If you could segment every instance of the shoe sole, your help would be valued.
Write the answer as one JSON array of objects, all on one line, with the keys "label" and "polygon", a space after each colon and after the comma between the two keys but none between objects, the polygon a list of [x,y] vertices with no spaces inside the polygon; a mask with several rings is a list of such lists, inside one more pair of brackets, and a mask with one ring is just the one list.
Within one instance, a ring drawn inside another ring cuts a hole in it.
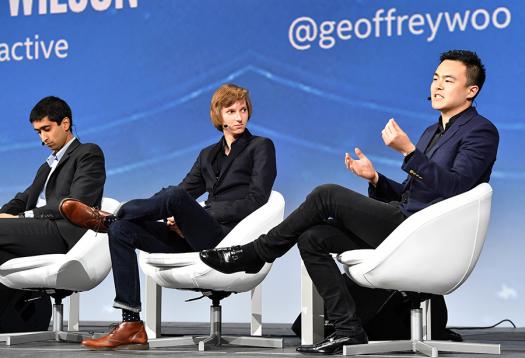
[{"label": "shoe sole", "polygon": [[147,343],[145,344],[131,344],[123,345],[112,347],[94,347],[86,345],[82,345],[83,347],[88,349],[91,350],[102,351],[123,350],[149,350],[149,344]]}]

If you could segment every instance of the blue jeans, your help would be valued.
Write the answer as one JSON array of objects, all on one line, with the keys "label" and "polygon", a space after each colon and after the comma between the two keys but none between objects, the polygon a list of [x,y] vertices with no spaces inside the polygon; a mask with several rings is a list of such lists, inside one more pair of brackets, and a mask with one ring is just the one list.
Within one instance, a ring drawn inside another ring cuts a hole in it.
[{"label": "blue jeans", "polygon": [[[129,201],[122,206],[117,214],[118,220],[111,224],[108,231],[113,273],[116,295],[113,307],[137,312],[141,311],[139,272],[135,249],[139,249],[146,252],[163,253],[173,253],[190,252],[213,248],[221,241],[225,234],[220,224],[183,189],[179,187],[169,187],[147,199],[137,199]],[[157,221],[165,219],[173,216],[184,237],[178,236],[175,232],[168,229],[166,223]]]}]

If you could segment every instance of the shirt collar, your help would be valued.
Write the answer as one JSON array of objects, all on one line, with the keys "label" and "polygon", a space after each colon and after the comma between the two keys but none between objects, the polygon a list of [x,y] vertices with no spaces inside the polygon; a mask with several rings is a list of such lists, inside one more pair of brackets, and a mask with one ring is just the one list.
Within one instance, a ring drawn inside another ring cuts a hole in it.
[{"label": "shirt collar", "polygon": [[442,117],[440,114],[438,121],[438,130],[442,133],[443,133],[451,127],[456,120],[472,108],[472,106],[469,107],[457,114],[451,117],[444,128],[443,129],[442,121]]},{"label": "shirt collar", "polygon": [[[230,150],[233,150],[234,146],[235,146],[241,141],[243,141],[247,139],[252,136],[248,129],[245,129],[245,130],[237,139],[232,142]],[[222,149],[224,150],[227,146],[226,139],[225,141],[224,135],[221,139],[222,145]]]},{"label": "shirt collar", "polygon": [[52,165],[55,160],[59,162],[66,152],[69,147],[73,142],[76,138],[77,137],[73,137],[70,141],[65,144],[59,151],[50,155],[49,156],[46,160],[47,164],[51,167],[52,167]]}]

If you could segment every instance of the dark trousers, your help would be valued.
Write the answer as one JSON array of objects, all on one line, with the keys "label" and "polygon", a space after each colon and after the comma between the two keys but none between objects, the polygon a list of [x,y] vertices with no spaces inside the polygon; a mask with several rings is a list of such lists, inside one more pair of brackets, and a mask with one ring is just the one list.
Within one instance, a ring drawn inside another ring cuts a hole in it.
[{"label": "dark trousers", "polygon": [[16,218],[12,219],[0,219],[0,265],[11,259],[21,257],[37,255],[62,253],[66,253],[68,249],[66,242],[62,238],[54,221],[46,219],[23,219]]},{"label": "dark trousers", "polygon": [[[122,206],[117,214],[118,220],[109,226],[109,243],[116,294],[114,307],[140,312],[141,308],[139,274],[135,250],[139,249],[146,252],[163,253],[177,253],[198,251],[215,247],[225,235],[219,223],[184,190],[178,187],[171,187],[147,199],[138,199],[129,201]],[[175,232],[168,229],[166,223],[156,221],[165,219],[173,216],[184,237],[178,236]]]},{"label": "dark trousers", "polygon": [[338,267],[330,253],[341,253],[348,250],[376,248],[406,217],[396,206],[372,199],[341,186],[329,184],[317,187],[307,196],[306,200],[279,225],[254,242],[256,251],[261,258],[269,263],[283,255],[297,243],[306,268],[314,284],[324,301],[328,319],[333,322],[338,334],[351,335],[362,329],[356,313],[356,304],[347,289]]},{"label": "dark trousers", "polygon": [[[14,258],[29,256],[49,254],[61,254],[68,252],[68,247],[66,243],[62,238],[54,221],[46,219],[0,219],[0,265]],[[19,302],[15,297],[22,297],[23,293],[19,290],[12,289],[0,284],[0,320],[9,320],[16,316],[15,312],[7,312],[16,309],[12,305]],[[16,322],[2,321],[0,324],[4,331],[8,331],[16,326]],[[38,307],[45,311],[44,307],[37,304]]]}]

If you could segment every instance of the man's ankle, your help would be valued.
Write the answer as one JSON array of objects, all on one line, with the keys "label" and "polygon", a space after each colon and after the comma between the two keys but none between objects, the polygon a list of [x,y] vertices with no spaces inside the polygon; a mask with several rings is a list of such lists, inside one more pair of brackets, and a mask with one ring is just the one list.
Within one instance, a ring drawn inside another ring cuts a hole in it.
[{"label": "man's ankle", "polygon": [[244,255],[244,259],[245,259],[247,263],[253,262],[254,263],[260,263],[264,264],[265,260],[262,259],[257,252],[255,248],[254,242],[250,242],[250,243],[240,246],[243,251]]},{"label": "man's ankle", "polygon": [[118,218],[114,215],[109,215],[104,218],[104,224],[108,227],[112,224],[118,220]]},{"label": "man's ankle", "polygon": [[132,311],[124,309],[122,309],[122,321],[125,322],[136,322],[140,321],[140,314],[137,312]]}]

